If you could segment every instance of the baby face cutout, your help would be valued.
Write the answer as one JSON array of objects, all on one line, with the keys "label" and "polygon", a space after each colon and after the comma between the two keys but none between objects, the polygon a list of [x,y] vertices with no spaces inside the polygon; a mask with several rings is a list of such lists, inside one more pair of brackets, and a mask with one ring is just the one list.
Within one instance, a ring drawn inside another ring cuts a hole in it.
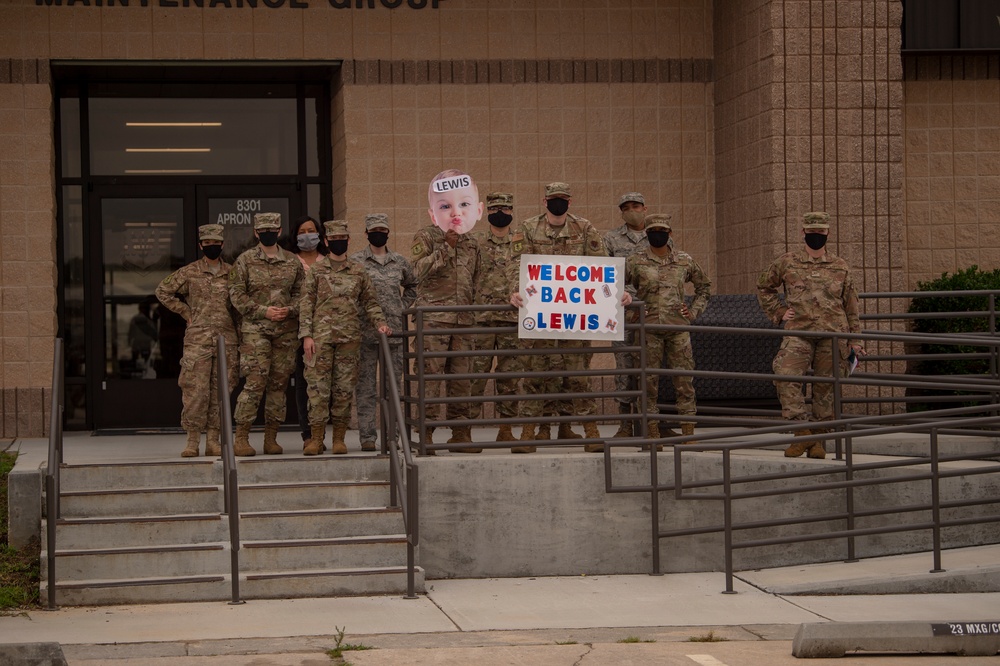
[{"label": "baby face cutout", "polygon": [[453,230],[460,234],[468,233],[481,218],[484,211],[484,205],[479,199],[479,190],[470,176],[463,174],[441,178],[432,182],[428,196],[430,206],[428,212],[434,224],[446,232]]}]

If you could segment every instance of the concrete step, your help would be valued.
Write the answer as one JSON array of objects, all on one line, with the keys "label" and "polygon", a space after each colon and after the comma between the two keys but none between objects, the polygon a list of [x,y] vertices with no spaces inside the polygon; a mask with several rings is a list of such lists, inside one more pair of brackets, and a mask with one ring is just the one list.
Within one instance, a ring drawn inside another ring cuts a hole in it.
[{"label": "concrete step", "polygon": [[[143,578],[151,574],[164,577],[217,575],[230,569],[229,543],[206,543],[197,545],[181,544],[166,546],[69,550],[56,550],[56,583],[93,579],[126,579]],[[43,550],[40,560],[40,567],[43,575],[47,575],[47,555]]]},{"label": "concrete step", "polygon": [[[240,592],[248,599],[267,599],[398,594],[404,594],[407,589],[407,575],[405,566],[388,566],[376,568],[354,568],[285,572],[272,572],[261,574],[247,574]],[[415,593],[425,593],[424,571],[418,566],[415,571]]]},{"label": "concrete step", "polygon": [[354,568],[396,566],[406,564],[406,537],[402,534],[372,536],[269,541],[245,541],[240,552],[240,570],[245,573],[256,572],[320,570],[335,566],[339,568]]},{"label": "concrete step", "polygon": [[389,486],[387,482],[379,481],[361,481],[305,482],[258,484],[245,484],[241,481],[240,485],[239,506],[241,512],[258,512],[278,509],[293,511],[319,509],[338,509],[387,505],[389,497]]},{"label": "concrete step", "polygon": [[223,483],[222,467],[217,458],[194,458],[184,460],[152,462],[106,463],[95,465],[73,465],[65,464],[60,467],[60,482],[62,491],[112,490],[122,489],[155,488],[178,486],[196,486],[219,485]]},{"label": "concrete step", "polygon": [[375,457],[370,454],[360,455],[345,455],[331,456],[327,454],[314,457],[290,456],[273,456],[238,459],[237,470],[241,486],[258,484],[277,483],[343,481],[387,481],[389,477],[389,457]]},{"label": "concrete step", "polygon": [[63,518],[77,518],[123,516],[129,517],[221,513],[224,506],[222,486],[193,486],[126,488],[114,490],[61,491],[61,512]]},{"label": "concrete step", "polygon": [[[63,519],[56,523],[56,546],[62,550],[96,549],[112,544],[118,547],[168,545],[182,543],[196,544],[228,540],[228,521],[225,516],[217,514],[193,514],[189,515]],[[42,551],[47,547],[47,532],[42,531]]]},{"label": "concrete step", "polygon": [[240,538],[251,541],[262,540],[324,538],[350,536],[365,536],[398,533],[403,526],[401,509],[381,506],[326,510],[276,511],[240,514]]},{"label": "concrete step", "polygon": [[[282,571],[241,575],[239,595],[241,600],[403,594],[407,591],[407,576],[405,566],[322,569],[303,571]],[[56,601],[58,605],[72,606],[89,605],[112,605],[212,601],[224,602],[232,599],[232,577],[227,575],[156,577],[132,579],[98,579],[58,582],[56,586]],[[415,593],[425,593],[424,571],[418,567],[415,571]],[[47,599],[48,592],[47,581],[41,583],[41,599]]]},{"label": "concrete step", "polygon": [[[70,581],[58,580],[56,586],[56,604],[69,606],[98,605],[113,605],[230,600],[231,596],[231,577],[227,575],[172,576],[134,579],[97,579]],[[40,587],[41,599],[47,599],[48,591],[47,582],[43,580]]]}]

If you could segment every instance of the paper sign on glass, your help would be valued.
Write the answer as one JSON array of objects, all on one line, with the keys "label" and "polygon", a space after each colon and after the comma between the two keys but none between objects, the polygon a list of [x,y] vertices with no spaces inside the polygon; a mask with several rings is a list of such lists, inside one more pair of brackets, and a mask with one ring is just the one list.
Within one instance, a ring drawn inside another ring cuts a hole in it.
[{"label": "paper sign on glass", "polygon": [[621,301],[624,291],[625,258],[521,254],[519,289],[525,305],[519,309],[519,337],[534,339],[624,340],[625,325],[624,310]]}]

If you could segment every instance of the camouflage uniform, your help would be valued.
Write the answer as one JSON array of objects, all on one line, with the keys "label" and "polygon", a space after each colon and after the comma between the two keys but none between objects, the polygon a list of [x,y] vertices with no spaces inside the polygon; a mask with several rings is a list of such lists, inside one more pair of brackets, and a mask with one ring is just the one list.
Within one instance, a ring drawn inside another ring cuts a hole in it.
[{"label": "camouflage uniform", "polygon": [[[628,257],[645,251],[649,246],[644,230],[633,230],[626,223],[621,226],[607,232],[603,238],[609,257]],[[619,373],[615,376],[616,391],[621,393],[636,389],[638,381],[637,376]],[[637,358],[634,353],[615,353],[615,361],[617,370],[630,370],[637,367]],[[626,329],[624,341],[612,341],[611,346],[615,348],[634,345],[635,331]],[[619,200],[619,207],[628,202],[645,203],[641,194],[634,192],[624,194]],[[635,398],[618,398],[617,400],[621,405],[636,404]]]},{"label": "camouflage uniform", "polygon": [[[476,350],[515,350],[520,348],[517,331],[517,311],[509,307],[511,290],[508,283],[507,274],[511,264],[518,263],[523,239],[519,232],[509,232],[500,237],[488,229],[474,234],[479,245],[482,262],[491,269],[484,272],[477,284],[474,304],[508,306],[505,310],[476,313],[476,324],[482,327],[511,327],[510,332],[479,335],[474,340]],[[522,357],[506,355],[496,355],[496,372],[521,373],[524,368]],[[495,394],[500,395],[509,395],[518,393],[519,378],[495,380]],[[493,366],[494,354],[473,357],[473,373],[488,373]],[[516,416],[518,412],[517,401],[503,401],[495,403],[498,415],[507,418]],[[491,192],[487,197],[487,206],[512,206],[513,195]],[[484,396],[487,378],[472,380],[472,395]],[[482,402],[473,407],[478,416],[482,414]]]},{"label": "camouflage uniform", "polygon": [[[758,299],[765,313],[775,324],[780,324],[787,309],[793,308],[796,316],[783,323],[785,330],[834,331],[860,333],[859,300],[847,262],[827,250],[821,257],[811,258],[804,249],[780,255],[758,278]],[[803,376],[811,366],[815,376],[831,376],[833,367],[832,340],[789,336],[784,338],[773,363],[774,374]],[[807,421],[811,418],[806,408],[801,383],[775,381],[784,419]],[[821,421],[834,419],[833,385],[826,383],[813,383],[812,420]],[[845,371],[850,341],[840,338],[841,376]],[[805,228],[830,228],[826,223],[809,224],[811,220],[826,219],[825,214],[807,213]],[[778,288],[784,289],[785,304],[778,298]]]},{"label": "camouflage uniform", "polygon": [[[351,255],[350,259],[364,267],[376,290],[378,302],[389,326],[394,333],[404,331],[402,312],[413,305],[416,298],[417,280],[409,260],[397,253],[388,250],[383,263],[376,259],[368,245],[364,249]],[[360,442],[376,442],[377,371],[381,358],[377,332],[372,325],[362,322],[362,329],[360,362],[356,392]],[[403,341],[398,338],[389,338],[393,369],[402,390],[403,361]],[[367,231],[377,227],[369,226],[366,219]]]},{"label": "camouflage uniform", "polygon": [[237,346],[239,341],[233,320],[228,289],[228,276],[231,266],[220,259],[214,271],[208,259],[202,258],[165,277],[156,289],[155,294],[162,304],[188,321],[184,337],[184,348],[178,384],[182,391],[181,425],[187,432],[202,432],[208,429],[219,429],[221,424],[218,399],[217,340],[219,335],[224,335],[228,378],[230,391],[235,389],[239,372]]},{"label": "camouflage uniform", "polygon": [[[588,220],[568,213],[564,225],[557,227],[549,224],[545,212],[521,223],[520,232],[523,236],[522,252],[528,254],[575,256],[607,256],[604,244],[600,234]],[[582,398],[575,401],[568,400],[546,401],[544,406],[537,400],[526,401],[521,407],[522,416],[533,417],[543,415],[590,415],[596,413],[596,401],[592,398]],[[589,355],[573,353],[564,356],[556,354],[533,355],[526,357],[525,363],[531,371],[566,370],[584,370],[589,364]],[[589,378],[573,376],[525,381],[526,394],[573,392],[580,393],[591,391]],[[558,340],[536,339],[525,341],[530,349],[549,349],[557,347],[574,348],[589,348],[589,340]],[[517,291],[519,279],[519,261],[513,261],[508,274],[510,292]]]},{"label": "camouflage uniform", "polygon": [[[477,242],[467,234],[461,235],[455,248],[451,248],[445,240],[445,234],[438,226],[430,225],[417,232],[412,245],[412,263],[418,280],[416,306],[436,306],[469,305],[474,302],[475,286],[480,275],[480,256]],[[474,325],[474,312],[428,312],[424,314],[424,351],[471,351],[474,343],[469,335],[434,334],[435,328],[454,328]],[[469,356],[447,358],[427,358],[424,362],[424,375],[469,373],[470,369]],[[471,389],[469,380],[447,380],[447,396],[469,396]],[[469,403],[448,403],[446,411],[448,420],[472,417]],[[442,380],[426,383],[424,395],[430,398],[440,397],[442,390]],[[440,414],[440,405],[429,405],[425,415],[431,419]]]},{"label": "camouflage uniform", "polygon": [[305,371],[309,400],[309,421],[312,426],[325,425],[329,416],[336,427],[340,423],[344,428],[349,420],[353,396],[357,381],[358,365],[362,331],[360,312],[364,312],[370,324],[376,328],[387,324],[378,302],[376,289],[364,267],[352,261],[335,261],[330,255],[318,260],[306,276],[300,303],[299,338],[311,337],[316,342],[313,363],[306,365]]},{"label": "camouflage uniform", "polygon": [[[260,246],[255,246],[238,257],[229,275],[229,293],[233,305],[242,316],[240,356],[241,373],[247,380],[238,399],[234,419],[237,425],[253,423],[261,398],[265,397],[265,423],[282,423],[285,419],[285,393],[290,376],[294,370],[298,341],[298,302],[304,273],[300,262],[296,256],[278,247],[275,258],[268,257]],[[271,321],[264,316],[269,306],[289,308],[289,316],[282,321]]]},{"label": "camouflage uniform", "polygon": [[[646,323],[653,324],[686,325],[697,318],[706,308],[710,296],[711,282],[697,262],[685,252],[671,248],[665,256],[658,256],[650,247],[643,252],[635,254],[626,260],[625,280],[627,288],[637,299],[645,302]],[[658,332],[646,331],[646,361],[649,368],[667,367],[673,369],[695,370],[690,334],[686,332]],[[671,377],[676,391],[677,412],[682,415],[693,415],[697,412],[693,377],[676,375]],[[659,375],[651,374],[646,378],[647,412],[654,414],[659,413],[658,404]],[[684,303],[685,285],[688,281],[694,285],[695,295],[689,308],[690,320],[681,315],[681,307]],[[647,228],[661,227],[670,230],[665,221],[648,221],[652,218],[665,218],[666,216],[647,216]]]}]

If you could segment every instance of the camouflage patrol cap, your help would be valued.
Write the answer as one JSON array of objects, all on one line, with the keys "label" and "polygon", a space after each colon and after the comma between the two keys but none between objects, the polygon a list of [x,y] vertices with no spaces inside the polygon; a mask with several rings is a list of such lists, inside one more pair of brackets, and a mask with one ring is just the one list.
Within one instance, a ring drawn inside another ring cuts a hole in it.
[{"label": "camouflage patrol cap", "polygon": [[626,203],[635,202],[645,206],[644,196],[638,192],[628,192],[620,196],[618,203],[618,207],[621,208]]},{"label": "camouflage patrol cap", "polygon": [[365,228],[366,232],[378,228],[383,228],[387,230],[389,229],[388,215],[381,213],[372,213],[365,216]]},{"label": "camouflage patrol cap", "polygon": [[644,216],[645,228],[647,231],[651,229],[658,228],[671,232],[672,228],[669,223],[672,218],[671,214],[651,214]]},{"label": "camouflage patrol cap", "polygon": [[217,224],[207,224],[198,227],[199,241],[215,240],[218,241],[224,241],[224,229],[223,225]]},{"label": "camouflage patrol cap", "polygon": [[281,229],[281,213],[267,212],[265,213],[257,213],[254,217],[254,230],[277,229]]},{"label": "camouflage patrol cap", "polygon": [[803,228],[806,230],[827,230],[830,228],[829,221],[829,214],[825,212],[806,212],[803,217]]},{"label": "camouflage patrol cap", "polygon": [[545,198],[549,198],[555,196],[571,197],[570,184],[563,182],[553,182],[546,185],[545,190]]},{"label": "camouflage patrol cap", "polygon": [[328,220],[323,223],[326,237],[330,237],[340,235],[349,235],[347,220]]},{"label": "camouflage patrol cap", "polygon": [[486,198],[486,207],[513,207],[513,193],[495,192],[490,192]]}]

